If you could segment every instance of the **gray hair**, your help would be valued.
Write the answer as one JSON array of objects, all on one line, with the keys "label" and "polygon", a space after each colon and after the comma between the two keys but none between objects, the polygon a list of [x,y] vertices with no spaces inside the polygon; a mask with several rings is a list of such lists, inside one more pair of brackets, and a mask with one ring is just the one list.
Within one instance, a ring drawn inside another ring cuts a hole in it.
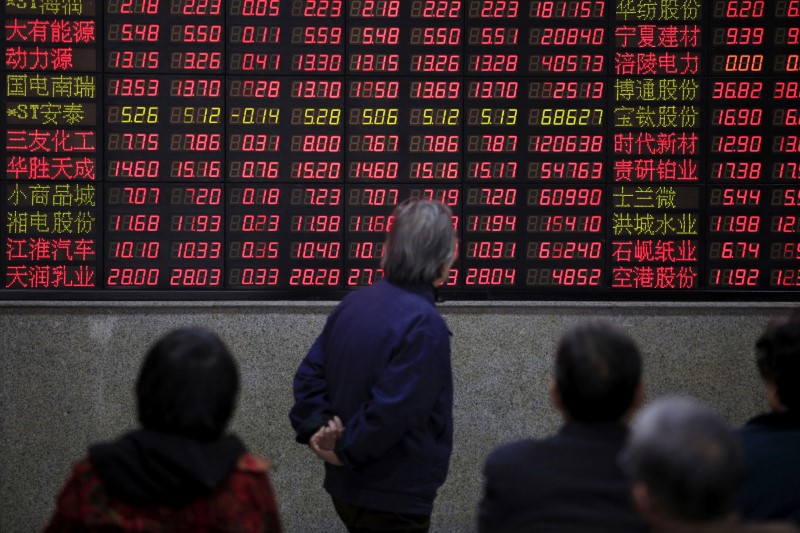
[{"label": "gray hair", "polygon": [[442,269],[450,266],[453,262],[456,246],[456,238],[451,218],[452,213],[448,206],[441,203],[427,200],[418,200],[401,203],[393,212],[394,220],[387,236],[385,249],[381,264],[387,281],[398,284],[431,284],[442,274]]},{"label": "gray hair", "polygon": [[642,410],[634,419],[626,448],[623,452],[622,461],[634,481],[642,482],[646,486],[651,497],[665,512],[676,518],[690,522],[703,522],[727,516],[734,510],[734,502],[743,472],[742,452],[735,436],[713,409],[697,400],[686,397],[672,397],[657,400]]}]

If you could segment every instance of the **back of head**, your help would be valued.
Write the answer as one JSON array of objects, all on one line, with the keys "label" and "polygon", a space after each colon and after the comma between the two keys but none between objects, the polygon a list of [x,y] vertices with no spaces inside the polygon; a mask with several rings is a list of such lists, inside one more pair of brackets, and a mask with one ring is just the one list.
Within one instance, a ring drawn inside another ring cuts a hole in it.
[{"label": "back of head", "polygon": [[567,331],[561,339],[557,351],[555,366],[555,382],[562,404],[572,419],[585,422],[607,422],[620,420],[631,409],[641,378],[641,357],[635,344],[628,336],[608,323],[596,321],[584,324]]},{"label": "back of head", "polygon": [[800,412],[800,317],[796,312],[790,318],[770,323],[756,343],[756,356],[758,368],[762,378],[766,381],[775,385],[779,401],[789,410]]},{"label": "back of head", "polygon": [[734,434],[711,408],[691,398],[663,398],[646,407],[635,417],[623,458],[633,482],[644,484],[651,499],[664,513],[677,520],[692,523],[708,522],[726,517],[733,511],[734,501],[743,470],[741,451]]},{"label": "back of head", "polygon": [[226,346],[216,334],[201,328],[178,329],[163,337],[152,346],[143,363],[136,386],[139,421],[145,429],[189,437],[203,442],[220,438],[224,433],[235,406],[239,388],[239,375],[236,363]]},{"label": "back of head", "polygon": [[456,243],[456,238],[452,223],[452,211],[442,203],[423,200],[404,202],[394,210],[392,226],[388,234],[382,262],[385,278],[394,284],[419,284],[430,285],[441,276],[444,268],[449,268],[454,258]]}]

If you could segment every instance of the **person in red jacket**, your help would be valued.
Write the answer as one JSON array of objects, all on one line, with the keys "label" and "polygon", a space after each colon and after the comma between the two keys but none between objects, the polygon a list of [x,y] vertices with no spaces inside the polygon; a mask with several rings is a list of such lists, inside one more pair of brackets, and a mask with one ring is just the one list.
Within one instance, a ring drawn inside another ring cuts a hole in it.
[{"label": "person in red jacket", "polygon": [[236,363],[225,344],[212,332],[202,329],[180,329],[167,334],[151,348],[142,366],[136,386],[138,417],[142,427],[114,441],[90,446],[87,458],[77,464],[58,497],[56,509],[44,532],[96,531],[157,532],[281,532],[281,524],[268,473],[269,462],[247,452],[239,437],[225,432],[234,409],[239,388],[239,373]]}]

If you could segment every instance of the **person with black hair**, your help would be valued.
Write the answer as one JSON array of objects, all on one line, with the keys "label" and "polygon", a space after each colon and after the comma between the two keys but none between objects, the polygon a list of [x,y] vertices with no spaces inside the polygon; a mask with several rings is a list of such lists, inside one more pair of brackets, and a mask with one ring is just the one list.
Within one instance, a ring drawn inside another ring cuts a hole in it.
[{"label": "person with black hair", "polygon": [[745,520],[765,520],[788,519],[800,524],[800,315],[796,312],[788,318],[771,322],[755,344],[757,366],[764,384],[766,399],[771,411],[752,419],[738,431],[744,451],[745,470],[744,479],[739,499],[740,512]]},{"label": "person with black hair", "polygon": [[482,533],[541,531],[552,532],[645,532],[645,525],[634,509],[626,476],[617,463],[617,456],[624,444],[627,434],[625,420],[642,403],[641,357],[635,344],[628,336],[608,323],[596,321],[578,326],[566,332],[557,349],[554,378],[550,386],[551,402],[566,422],[557,434],[541,440],[529,439],[501,446],[489,456],[484,467],[485,486],[478,513],[478,529]]},{"label": "person with black hair", "polygon": [[56,509],[44,532],[97,531],[132,531],[163,532],[186,531],[264,533],[281,532],[281,525],[268,474],[269,462],[247,452],[239,437],[225,432],[235,406],[239,389],[239,369],[227,347],[217,335],[205,329],[191,328],[172,331],[154,344],[143,362],[136,385],[138,417],[142,427],[114,441],[90,446],[87,458],[78,463],[59,495]]}]

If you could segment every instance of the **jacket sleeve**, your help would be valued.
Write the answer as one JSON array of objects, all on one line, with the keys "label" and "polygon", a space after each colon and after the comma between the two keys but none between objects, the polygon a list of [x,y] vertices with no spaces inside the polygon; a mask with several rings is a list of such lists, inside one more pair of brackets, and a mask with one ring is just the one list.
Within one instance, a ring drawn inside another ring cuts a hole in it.
[{"label": "jacket sleeve", "polygon": [[333,416],[328,399],[324,371],[324,360],[323,345],[327,327],[317,339],[300,365],[294,379],[293,386],[295,403],[289,414],[290,421],[296,432],[296,441],[307,445],[311,436],[322,426],[326,424]]},{"label": "jacket sleeve", "polygon": [[365,463],[381,455],[400,440],[410,428],[427,422],[445,387],[452,387],[449,334],[443,325],[435,324],[429,316],[413,326],[406,335],[398,350],[371,390],[371,397],[353,417],[345,422],[346,429],[336,445],[336,453],[345,465],[354,466]]}]

